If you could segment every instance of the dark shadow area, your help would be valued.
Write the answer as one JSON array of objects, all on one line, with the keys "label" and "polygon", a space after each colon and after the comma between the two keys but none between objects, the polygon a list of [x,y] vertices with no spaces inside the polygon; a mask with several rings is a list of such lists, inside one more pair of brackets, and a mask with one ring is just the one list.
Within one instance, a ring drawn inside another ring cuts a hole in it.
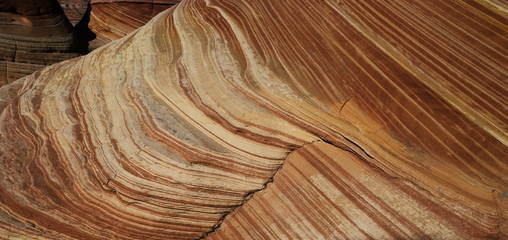
[{"label": "dark shadow area", "polygon": [[90,3],[88,3],[86,12],[85,13],[82,18],[74,27],[76,39],[76,49],[78,53],[83,54],[87,54],[89,51],[88,45],[89,43],[88,42],[96,38],[96,34],[91,31],[88,26],[90,19],[91,7]]}]

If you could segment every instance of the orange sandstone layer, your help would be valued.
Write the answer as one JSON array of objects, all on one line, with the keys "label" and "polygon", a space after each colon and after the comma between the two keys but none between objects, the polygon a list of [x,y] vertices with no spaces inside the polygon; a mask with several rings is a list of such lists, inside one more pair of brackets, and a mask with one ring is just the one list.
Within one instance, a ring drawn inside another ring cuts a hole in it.
[{"label": "orange sandstone layer", "polygon": [[494,231],[486,231],[479,226],[479,221],[495,226],[500,218],[493,217],[469,220],[458,201],[451,201],[436,195],[406,180],[392,177],[381,170],[367,164],[355,154],[322,142],[316,142],[302,147],[290,154],[273,180],[265,189],[257,193],[236,211],[227,217],[217,230],[209,235],[209,239],[248,239],[473,239],[484,239],[501,236]]},{"label": "orange sandstone layer", "polygon": [[20,87],[0,116],[0,236],[8,238],[77,239],[192,239],[208,237],[241,239],[414,238],[471,239],[508,238],[508,115],[507,17],[502,5],[484,1],[387,2],[363,1],[271,1],[185,0],[126,37],[82,57],[53,65],[27,77],[22,86],[7,85],[9,93]]}]

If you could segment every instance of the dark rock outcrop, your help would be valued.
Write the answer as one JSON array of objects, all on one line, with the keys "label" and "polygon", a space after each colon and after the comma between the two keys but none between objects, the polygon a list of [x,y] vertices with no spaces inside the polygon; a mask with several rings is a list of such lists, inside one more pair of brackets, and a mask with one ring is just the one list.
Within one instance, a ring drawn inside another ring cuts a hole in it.
[{"label": "dark rock outcrop", "polygon": [[60,6],[56,0],[41,0],[37,1],[27,0],[5,0],[0,3],[0,86],[16,80],[48,65],[80,55],[76,51],[79,44],[74,35],[73,27],[64,14]]}]

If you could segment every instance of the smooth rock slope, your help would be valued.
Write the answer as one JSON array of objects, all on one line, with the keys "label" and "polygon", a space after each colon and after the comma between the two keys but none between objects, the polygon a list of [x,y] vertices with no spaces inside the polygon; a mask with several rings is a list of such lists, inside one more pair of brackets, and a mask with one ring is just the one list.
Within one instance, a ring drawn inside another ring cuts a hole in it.
[{"label": "smooth rock slope", "polygon": [[358,1],[184,0],[176,6],[158,15],[144,27],[85,56],[53,65],[27,77],[21,85],[8,85],[0,90],[9,93],[0,120],[0,236],[10,239],[317,239],[501,239],[508,238],[508,95],[508,22],[505,8],[493,1]]}]

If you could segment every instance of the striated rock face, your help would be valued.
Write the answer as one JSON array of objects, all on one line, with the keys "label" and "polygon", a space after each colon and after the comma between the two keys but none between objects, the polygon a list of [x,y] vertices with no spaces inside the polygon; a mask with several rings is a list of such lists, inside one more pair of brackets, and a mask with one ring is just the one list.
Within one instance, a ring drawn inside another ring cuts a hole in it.
[{"label": "striated rock face", "polygon": [[184,0],[133,33],[83,57],[56,64],[28,76],[22,86],[18,82],[0,89],[11,94],[0,118],[0,237],[27,239],[192,239],[208,237],[214,239],[304,239],[427,238],[460,239],[508,238],[508,91],[507,16],[503,8],[485,2],[425,1],[274,1],[268,0],[244,1]]},{"label": "striated rock face", "polygon": [[[210,239],[237,239],[239,235],[243,239],[430,239],[484,239],[501,236],[497,228],[499,217],[488,217],[481,219],[468,219],[459,201],[449,201],[407,180],[391,176],[379,169],[368,165],[352,152],[342,150],[329,144],[318,142],[303,147],[291,153],[271,184],[263,191],[256,194],[223,222],[219,229],[210,235]],[[481,223],[490,225],[490,229],[479,227]],[[494,200],[499,193],[493,192]]]},{"label": "striated rock face", "polygon": [[39,1],[23,0],[5,0],[0,3],[0,86],[16,80],[48,65],[67,59],[78,56],[76,52],[76,39],[74,38],[72,26],[66,18],[56,0],[43,0]]},{"label": "striated rock face", "polygon": [[92,44],[95,46],[100,46],[124,36],[145,24],[156,15],[181,1],[182,0],[131,0],[127,1],[123,0],[91,0],[91,10],[89,28],[97,35],[97,39]]}]

